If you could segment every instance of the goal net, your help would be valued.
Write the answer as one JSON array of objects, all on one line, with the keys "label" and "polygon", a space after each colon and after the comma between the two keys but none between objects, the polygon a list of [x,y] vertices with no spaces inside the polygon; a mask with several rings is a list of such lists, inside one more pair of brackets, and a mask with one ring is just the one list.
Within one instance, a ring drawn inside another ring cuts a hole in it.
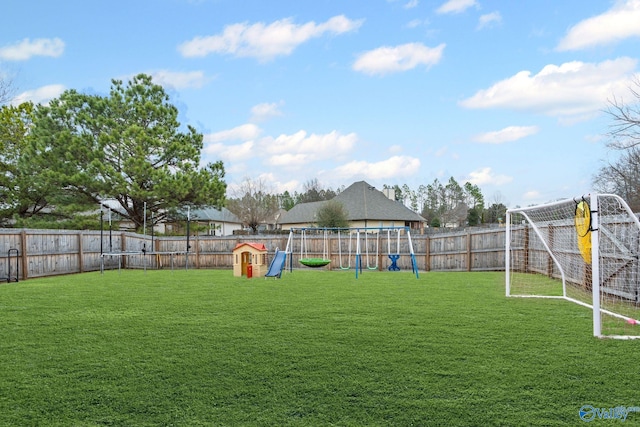
[{"label": "goal net", "polygon": [[511,209],[507,212],[506,249],[506,296],[562,298],[593,309],[593,334],[598,337],[629,338],[640,338],[640,267],[640,223],[623,199],[612,194],[596,194],[587,198],[569,199],[532,207]]}]

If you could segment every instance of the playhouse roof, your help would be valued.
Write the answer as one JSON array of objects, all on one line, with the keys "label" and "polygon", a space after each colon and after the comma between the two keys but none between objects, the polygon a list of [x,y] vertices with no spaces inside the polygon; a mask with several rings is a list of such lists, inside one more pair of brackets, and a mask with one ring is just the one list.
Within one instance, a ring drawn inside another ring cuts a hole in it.
[{"label": "playhouse roof", "polygon": [[234,251],[243,246],[249,246],[259,251],[267,251],[266,247],[265,245],[261,243],[244,242],[240,243],[239,243],[235,246]]}]

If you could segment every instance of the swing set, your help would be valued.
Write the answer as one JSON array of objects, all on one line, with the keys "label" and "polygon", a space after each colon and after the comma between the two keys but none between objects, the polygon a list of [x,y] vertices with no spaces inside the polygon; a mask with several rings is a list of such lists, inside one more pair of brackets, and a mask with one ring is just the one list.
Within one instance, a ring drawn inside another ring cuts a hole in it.
[{"label": "swing set", "polygon": [[[381,250],[381,234],[386,232],[387,246],[387,253],[390,263],[387,269],[391,271],[400,271],[399,261],[401,254],[401,236],[406,235],[413,274],[419,276],[415,254],[413,248],[409,227],[370,227],[348,228],[291,228],[285,251],[289,262],[289,271],[293,271],[293,253],[299,254],[298,262],[306,267],[317,268],[328,266],[332,263],[330,250],[332,236],[337,236],[338,258],[338,269],[343,270],[351,270],[353,258],[356,277],[357,279],[364,269],[371,270],[380,270]],[[314,253],[310,248],[311,236],[322,236],[322,253],[318,248]],[[394,252],[391,247],[395,246]],[[395,244],[391,244],[395,239]]]}]

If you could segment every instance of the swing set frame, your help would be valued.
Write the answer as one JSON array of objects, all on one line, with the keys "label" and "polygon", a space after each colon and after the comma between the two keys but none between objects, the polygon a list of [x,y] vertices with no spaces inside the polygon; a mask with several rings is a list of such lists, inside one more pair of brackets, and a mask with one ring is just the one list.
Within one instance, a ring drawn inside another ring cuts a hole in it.
[{"label": "swing set frame", "polygon": [[[286,247],[285,252],[288,257],[288,271],[293,272],[293,253],[296,236],[299,236],[300,241],[299,262],[306,267],[316,268],[328,266],[331,262],[330,245],[329,240],[331,232],[336,234],[338,241],[338,261],[340,270],[351,270],[352,246],[353,241],[355,238],[355,274],[357,279],[365,267],[369,270],[379,270],[380,242],[380,233],[387,232],[387,255],[391,262],[388,271],[400,271],[397,262],[400,257],[400,244],[402,232],[407,238],[412,269],[413,274],[419,279],[419,275],[409,227],[405,226],[399,227],[391,227],[364,227],[342,228],[331,228],[311,227],[291,228]],[[310,233],[317,234],[322,233],[323,243],[323,252],[321,257],[309,257],[307,237]],[[344,233],[348,233],[348,263],[345,267],[343,262],[342,239]],[[375,234],[375,256],[369,251],[370,234]],[[392,232],[396,233],[395,253],[391,251]],[[375,263],[371,261],[372,255],[375,259]]]}]

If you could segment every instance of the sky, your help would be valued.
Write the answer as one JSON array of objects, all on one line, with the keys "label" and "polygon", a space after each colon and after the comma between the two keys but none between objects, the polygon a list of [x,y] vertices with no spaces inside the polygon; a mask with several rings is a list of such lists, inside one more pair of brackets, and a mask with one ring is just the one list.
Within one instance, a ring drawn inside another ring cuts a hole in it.
[{"label": "sky", "polygon": [[315,179],[323,188],[340,189],[362,179],[382,190],[384,185],[407,185],[413,190],[438,180],[445,185],[452,176],[461,186],[468,181],[480,188],[488,205],[501,202],[508,207],[532,205],[591,193],[593,177],[601,167],[619,155],[606,146],[613,119],[605,111],[613,98],[632,103],[630,91],[640,57],[640,0],[130,0],[90,1],[8,0],[3,2],[0,32],[0,73],[12,81],[16,96],[12,103],[31,101],[45,104],[68,89],[108,96],[112,78],[127,81],[140,72],[148,74],[167,91],[183,126],[191,125],[204,135],[202,163],[223,160],[230,192],[246,179],[261,181],[274,193],[302,191],[305,184]]}]

